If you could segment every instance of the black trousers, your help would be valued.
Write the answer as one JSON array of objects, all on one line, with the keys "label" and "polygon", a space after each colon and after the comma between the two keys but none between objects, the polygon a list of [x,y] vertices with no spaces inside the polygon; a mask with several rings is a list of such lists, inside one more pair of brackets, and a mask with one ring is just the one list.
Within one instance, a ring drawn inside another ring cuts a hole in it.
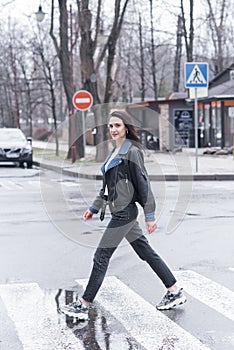
[{"label": "black trousers", "polygon": [[156,274],[162,281],[167,289],[176,283],[176,279],[166,264],[161,258],[153,249],[144,235],[137,221],[138,210],[136,204],[129,204],[127,207],[121,210],[112,210],[112,217],[95,252],[92,271],[87,286],[83,295],[83,299],[89,302],[93,301],[104,279],[109,263],[111,257],[114,252],[123,238],[126,238],[132,247],[141,259],[147,262]]}]

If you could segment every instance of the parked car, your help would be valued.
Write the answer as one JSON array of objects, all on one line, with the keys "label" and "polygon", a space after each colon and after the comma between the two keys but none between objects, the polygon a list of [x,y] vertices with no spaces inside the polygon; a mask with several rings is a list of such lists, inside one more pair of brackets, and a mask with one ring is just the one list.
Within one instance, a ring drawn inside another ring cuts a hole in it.
[{"label": "parked car", "polygon": [[32,168],[33,161],[32,138],[26,138],[24,134],[20,129],[16,128],[0,128],[0,162],[16,162],[22,167],[24,167],[24,163],[26,163],[28,168]]}]

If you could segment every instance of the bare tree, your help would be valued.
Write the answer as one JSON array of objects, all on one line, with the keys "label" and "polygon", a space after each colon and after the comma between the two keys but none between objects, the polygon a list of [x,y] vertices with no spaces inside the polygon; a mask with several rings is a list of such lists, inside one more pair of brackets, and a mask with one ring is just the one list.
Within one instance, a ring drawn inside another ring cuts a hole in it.
[{"label": "bare tree", "polygon": [[226,41],[225,26],[228,10],[228,4],[226,0],[219,0],[216,4],[219,8],[217,15],[215,15],[214,11],[214,7],[210,0],[206,0],[208,5],[209,10],[208,17],[208,21],[211,32],[211,37],[214,48],[214,56],[212,60],[214,65],[213,70],[214,74],[216,75],[221,72],[224,68],[224,46]]},{"label": "bare tree", "polygon": [[[69,158],[73,157],[72,150],[76,149],[76,153],[79,159],[84,156],[83,142],[81,137],[76,138],[73,133],[74,133],[74,128],[79,127],[77,128],[81,129],[81,125],[75,125],[74,109],[72,103],[72,97],[75,91],[72,91],[73,86],[72,81],[72,62],[71,58],[72,52],[71,53],[72,47],[69,48],[69,44],[68,27],[69,29],[68,19],[67,0],[58,0],[59,6],[59,28],[60,46],[54,33],[54,0],[52,0],[51,11],[51,20],[50,35],[53,41],[61,66],[62,79],[68,108],[69,112],[69,144],[71,147],[69,148],[68,157]],[[79,122],[79,120],[76,121]]]},{"label": "bare tree", "polygon": [[52,111],[54,130],[56,149],[56,156],[59,156],[59,149],[58,132],[57,123],[56,102],[56,78],[54,77],[53,70],[55,63],[56,57],[52,57],[52,58],[51,62],[48,58],[46,58],[43,45],[42,46],[42,42],[38,48],[38,53],[41,60],[42,65],[42,69],[46,84],[47,84],[49,90],[50,98],[50,102],[49,107],[50,107]]},{"label": "bare tree", "polygon": [[152,74],[153,83],[154,97],[156,101],[158,97],[158,92],[156,76],[156,68],[155,49],[154,36],[153,17],[153,7],[152,0],[150,0],[150,20],[151,26],[150,24],[151,38],[151,56]]},{"label": "bare tree", "polygon": [[176,51],[174,67],[173,89],[173,91],[177,92],[179,91],[180,83],[181,66],[182,48],[182,18],[179,14],[178,18],[177,29],[176,47]]},{"label": "bare tree", "polygon": [[11,43],[10,44],[9,48],[10,52],[10,59],[13,76],[13,87],[15,103],[14,112],[15,116],[14,121],[14,127],[19,128],[20,126],[20,122],[19,117],[20,119],[19,104],[18,87],[18,83],[16,61],[15,53],[13,51],[13,47]]},{"label": "bare tree", "polygon": [[194,0],[189,0],[190,7],[189,20],[189,34],[188,32],[186,24],[186,19],[184,6],[184,2],[185,1],[181,0],[181,12],[183,27],[183,33],[185,41],[186,53],[187,62],[192,62],[193,60],[193,55],[194,35]]},{"label": "bare tree", "polygon": [[[95,58],[95,51],[97,47],[99,34],[101,25],[101,10],[102,0],[98,0],[97,5],[96,17],[93,40],[92,35],[92,14],[89,5],[89,0],[77,0],[81,36],[80,49],[81,68],[82,76],[82,86],[86,89],[91,92],[94,98],[94,104],[104,103],[107,104],[111,101],[113,80],[112,72],[116,51],[116,45],[120,34],[127,5],[130,0],[124,0],[123,6],[121,0],[115,0],[114,5],[114,16],[109,35],[96,61]],[[106,122],[106,111],[101,108],[94,108],[95,118],[96,118],[97,132],[96,138],[97,142],[97,152],[96,157],[97,161],[101,161],[106,156],[107,150],[103,142],[106,138],[106,130],[105,126]],[[105,56],[107,54],[106,63],[106,75],[104,87],[104,96],[102,100],[98,88],[98,83],[97,79],[99,67]]]},{"label": "bare tree", "polygon": [[144,60],[144,50],[143,46],[142,29],[142,22],[140,14],[139,17],[139,38],[140,56],[140,71],[141,83],[140,87],[141,95],[141,101],[144,101],[145,99],[145,77]]},{"label": "bare tree", "polygon": [[29,123],[29,136],[31,137],[33,136],[32,117],[32,111],[33,109],[32,104],[31,89],[30,84],[30,80],[27,75],[27,71],[24,63],[21,59],[20,64],[23,75],[23,81],[24,79],[26,93],[27,99],[26,103],[27,105],[26,111],[27,115],[27,123]]}]

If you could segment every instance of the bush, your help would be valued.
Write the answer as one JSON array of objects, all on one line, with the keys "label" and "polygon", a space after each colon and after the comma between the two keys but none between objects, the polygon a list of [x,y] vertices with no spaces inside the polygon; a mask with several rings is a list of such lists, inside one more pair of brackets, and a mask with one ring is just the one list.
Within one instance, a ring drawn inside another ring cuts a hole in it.
[{"label": "bush", "polygon": [[48,141],[48,139],[52,134],[53,133],[46,128],[44,127],[40,127],[36,129],[35,129],[33,134],[33,138],[36,140],[44,141]]}]

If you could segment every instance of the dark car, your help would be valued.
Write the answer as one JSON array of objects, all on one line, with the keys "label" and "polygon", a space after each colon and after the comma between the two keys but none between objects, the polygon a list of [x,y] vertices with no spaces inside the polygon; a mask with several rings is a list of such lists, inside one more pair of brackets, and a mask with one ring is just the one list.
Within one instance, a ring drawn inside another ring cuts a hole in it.
[{"label": "dark car", "polygon": [[32,168],[33,162],[32,138],[27,139],[21,130],[17,128],[0,128],[0,162],[17,162],[22,167],[24,167],[24,163],[26,163],[28,168]]}]

